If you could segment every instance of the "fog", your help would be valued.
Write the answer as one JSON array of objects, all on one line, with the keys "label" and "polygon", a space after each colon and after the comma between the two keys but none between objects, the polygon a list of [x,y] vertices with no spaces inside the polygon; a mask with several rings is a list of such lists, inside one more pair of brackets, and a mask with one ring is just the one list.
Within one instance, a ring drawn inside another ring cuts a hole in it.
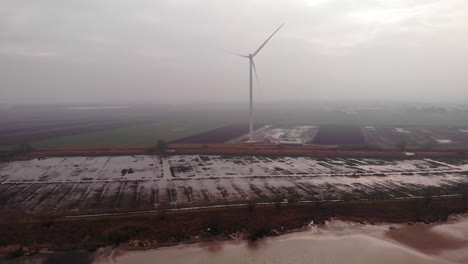
[{"label": "fog", "polygon": [[127,102],[244,102],[248,100],[248,60],[229,54],[233,52],[244,54],[252,53],[281,23],[286,24],[255,58],[260,84],[255,87],[255,101],[329,100],[333,99],[396,100],[400,99],[426,101],[464,99],[468,97],[468,67],[467,50],[468,0],[368,0],[216,1],[90,0],[72,1],[50,0],[37,1],[15,0],[2,0],[0,6],[0,103]]}]

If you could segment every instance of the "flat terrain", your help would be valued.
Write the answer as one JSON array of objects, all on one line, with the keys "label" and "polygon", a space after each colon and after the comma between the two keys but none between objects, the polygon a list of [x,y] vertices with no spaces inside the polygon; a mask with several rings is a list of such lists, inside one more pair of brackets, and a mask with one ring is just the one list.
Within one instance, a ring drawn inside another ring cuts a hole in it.
[{"label": "flat terrain", "polygon": [[124,145],[131,146],[150,146],[155,144],[159,139],[163,139],[169,141],[185,137],[195,133],[199,133],[216,128],[222,124],[218,123],[210,123],[188,122],[162,122],[151,124],[141,124],[93,132],[54,138],[39,141],[32,143],[33,147],[41,149],[58,148],[65,146],[70,147],[82,147],[105,146],[120,146]]},{"label": "flat terrain", "polygon": [[182,138],[173,141],[171,142],[179,144],[183,143],[187,144],[194,143],[223,143],[228,141],[243,134],[244,132],[248,131],[248,124],[239,124],[235,125],[230,125],[199,133]]},{"label": "flat terrain", "polygon": [[354,126],[323,126],[319,128],[318,133],[312,142],[313,144],[324,145],[352,145],[357,146],[364,145],[365,141],[362,133],[360,127]]},{"label": "flat terrain", "polygon": [[[159,139],[181,143],[239,143],[246,139],[248,128],[248,106],[241,104],[211,104],[134,104],[112,105],[103,104],[85,105],[0,105],[0,151],[13,148],[25,142],[37,148],[101,147],[106,146],[129,146],[152,145]],[[453,105],[437,106],[422,104],[365,103],[296,102],[292,103],[279,103],[257,104],[255,109],[256,141],[263,143],[353,145],[367,145],[381,147],[390,147],[401,146],[429,148],[434,147],[468,147],[468,107],[464,105]]]},{"label": "flat terrain", "polygon": [[76,121],[74,122],[68,122],[45,125],[33,126],[34,127],[12,128],[10,129],[6,128],[0,129],[0,145],[11,145],[25,142],[40,141],[39,145],[47,146],[47,141],[41,142],[42,139],[61,137],[79,134],[84,135],[98,131],[108,130],[112,130],[124,127],[141,125],[141,122],[111,121],[102,121],[98,122],[94,121]]},{"label": "flat terrain", "polygon": [[[253,140],[256,142],[266,143],[281,144],[304,144],[311,143],[318,131],[318,126],[308,125],[268,125],[257,128],[254,132],[254,136]],[[248,140],[248,136],[246,133],[245,135],[231,140],[226,143],[238,143],[244,140]]]},{"label": "flat terrain", "polygon": [[298,201],[328,201],[408,198],[443,195],[464,194],[468,193],[468,159],[405,159],[333,158],[287,157],[182,155],[165,157],[155,156],[83,157],[61,157],[7,162],[0,164],[0,209],[3,217],[25,215],[70,215],[93,214],[216,205],[257,202]]},{"label": "flat terrain", "polygon": [[[192,106],[192,110],[182,106],[159,105],[85,106],[51,105],[18,105],[8,107],[0,105],[0,150],[13,148],[19,144],[28,143],[36,148],[82,147],[134,145],[152,145],[160,139],[169,141],[185,137],[225,126],[230,123],[225,121],[224,116],[213,116],[208,114],[199,106]],[[207,117],[200,120],[199,116]]]},{"label": "flat terrain", "polygon": [[371,145],[380,146],[397,145],[402,143],[403,141],[406,146],[415,147],[424,147],[428,148],[435,147],[468,147],[468,129],[464,127],[435,127],[413,126],[364,126],[362,129],[367,144]]},{"label": "flat terrain", "polygon": [[[468,147],[468,128],[462,127],[443,127],[421,126],[363,126],[341,125],[310,125],[268,125],[258,128],[254,134],[254,140],[258,143],[287,144],[304,144],[350,146],[398,147],[399,148],[403,147],[422,148],[427,149],[435,147]],[[248,134],[244,135],[226,142],[227,143],[238,143],[248,139]],[[194,140],[189,143],[197,143]]]}]

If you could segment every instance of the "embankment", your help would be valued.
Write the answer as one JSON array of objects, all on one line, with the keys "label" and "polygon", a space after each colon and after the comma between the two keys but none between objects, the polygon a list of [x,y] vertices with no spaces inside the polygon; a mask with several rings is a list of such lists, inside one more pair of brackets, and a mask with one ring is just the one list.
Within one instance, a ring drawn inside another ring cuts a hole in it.
[{"label": "embankment", "polygon": [[52,219],[44,218],[7,220],[0,222],[0,245],[5,247],[9,245],[22,245],[34,248],[47,248],[55,250],[86,249],[90,250],[107,245],[113,245],[136,239],[150,241],[152,246],[166,246],[190,239],[198,235],[198,240],[208,240],[214,237],[228,238],[230,234],[241,232],[251,239],[255,239],[265,236],[274,235],[304,226],[312,220],[316,223],[332,218],[372,223],[381,222],[444,221],[450,214],[465,212],[468,207],[468,197],[461,195],[430,197],[410,199],[354,201],[321,202],[303,203],[281,203],[262,205],[252,203],[236,207],[223,208],[219,207],[180,211],[170,210],[135,214],[108,216],[90,216],[79,218],[73,218],[61,217]]}]

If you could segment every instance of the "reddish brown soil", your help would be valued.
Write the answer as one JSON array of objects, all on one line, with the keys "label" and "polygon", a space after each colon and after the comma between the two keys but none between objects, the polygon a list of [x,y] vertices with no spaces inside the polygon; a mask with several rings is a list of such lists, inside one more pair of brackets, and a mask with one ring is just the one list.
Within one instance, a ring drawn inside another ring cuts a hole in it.
[{"label": "reddish brown soil", "polygon": [[99,246],[116,244],[131,239],[148,239],[158,241],[159,246],[184,240],[197,235],[208,239],[214,236],[226,237],[230,234],[239,231],[243,231],[249,234],[250,238],[254,239],[264,236],[273,235],[273,229],[280,232],[304,226],[312,220],[317,224],[332,217],[342,219],[373,223],[382,221],[389,222],[430,221],[446,220],[449,214],[463,212],[468,208],[468,200],[462,196],[451,197],[396,200],[355,201],[327,203],[260,205],[251,204],[246,206],[232,208],[217,208],[194,211],[178,211],[150,213],[135,215],[94,217],[75,219],[66,218],[27,220],[11,220],[0,222],[0,245],[23,244],[40,246],[46,245],[55,250],[61,250],[81,248],[95,248]]},{"label": "reddish brown soil", "polygon": [[[413,156],[407,156],[404,151],[398,150],[394,148],[378,149],[380,148],[342,146],[304,145],[306,146],[265,144],[260,145],[252,144],[177,144],[173,143],[168,145],[168,151],[164,154],[177,155],[189,154],[218,155],[282,155],[299,156],[322,157],[326,156],[333,157],[361,157],[396,158],[412,158],[435,157],[462,158],[468,157],[468,148],[453,147],[433,148],[425,150],[418,148],[409,148],[405,151],[414,152]],[[79,148],[41,149],[25,154],[15,156],[9,159],[27,159],[39,157],[56,156],[68,156],[87,155],[85,156],[128,155],[159,154],[148,150],[152,146],[117,146],[109,147]]]},{"label": "reddish brown soil", "polygon": [[340,147],[334,146],[312,145],[301,146],[289,145],[285,145],[265,144],[261,145],[237,144],[172,144],[168,147],[173,151],[169,154],[208,154],[231,155],[288,155],[293,156],[330,157],[364,157],[397,158],[411,158],[434,157],[447,157],[460,158],[468,156],[468,148],[433,148],[429,150],[411,149],[406,150],[415,153],[411,156],[407,156],[404,151],[393,149],[376,149],[364,147]]}]

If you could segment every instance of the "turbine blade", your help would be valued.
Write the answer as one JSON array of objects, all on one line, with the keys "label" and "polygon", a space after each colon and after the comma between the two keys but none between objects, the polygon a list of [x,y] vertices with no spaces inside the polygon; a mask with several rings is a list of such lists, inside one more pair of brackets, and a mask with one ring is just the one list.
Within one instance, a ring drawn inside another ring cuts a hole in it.
[{"label": "turbine blade", "polygon": [[260,86],[258,77],[255,64],[253,58],[251,61],[253,68],[255,76],[257,83],[257,87],[258,87]]},{"label": "turbine blade", "polygon": [[250,58],[248,56],[240,54],[235,53],[231,53],[234,55],[241,56],[239,57]]},{"label": "turbine blade", "polygon": [[254,56],[266,45],[266,43],[281,29],[284,25],[283,23],[277,30],[273,32],[269,38],[251,55]]}]

